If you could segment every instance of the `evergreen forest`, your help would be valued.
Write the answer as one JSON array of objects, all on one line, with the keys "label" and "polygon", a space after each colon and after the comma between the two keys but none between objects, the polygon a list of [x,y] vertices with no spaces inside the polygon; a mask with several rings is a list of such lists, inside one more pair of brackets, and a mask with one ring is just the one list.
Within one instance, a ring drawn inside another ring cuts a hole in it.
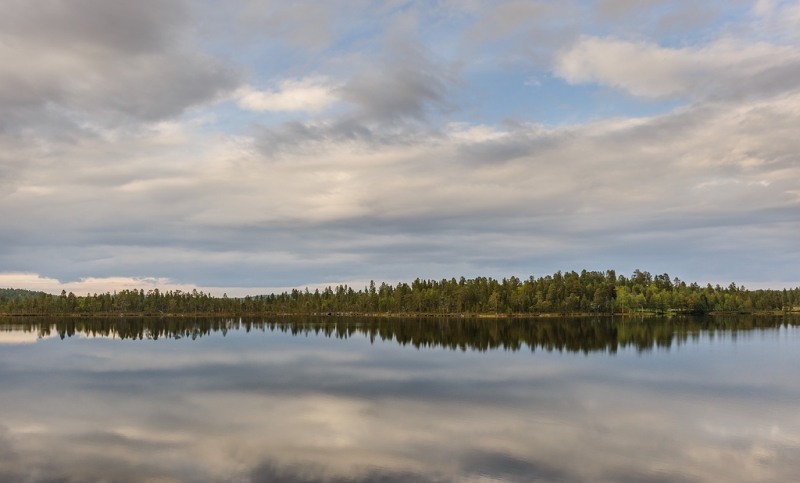
[{"label": "evergreen forest", "polygon": [[0,315],[79,315],[92,316],[125,315],[271,315],[284,314],[347,315],[412,315],[513,316],[588,314],[653,314],[757,313],[800,310],[800,288],[777,290],[749,290],[732,283],[725,287],[689,283],[665,274],[653,275],[646,271],[637,270],[629,277],[614,272],[584,271],[578,273],[574,271],[524,279],[512,277],[499,280],[485,277],[435,280],[416,279],[412,283],[380,284],[371,283],[362,289],[341,285],[313,291],[296,289],[278,294],[250,296],[239,298],[212,295],[201,291],[124,290],[112,293],[78,295],[64,291],[59,295],[16,289],[0,289]]}]

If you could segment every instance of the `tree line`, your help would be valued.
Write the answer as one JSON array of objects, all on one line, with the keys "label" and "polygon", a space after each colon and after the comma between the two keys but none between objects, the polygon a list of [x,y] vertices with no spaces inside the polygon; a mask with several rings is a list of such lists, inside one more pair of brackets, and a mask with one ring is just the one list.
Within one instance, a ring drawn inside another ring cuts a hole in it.
[{"label": "tree line", "polygon": [[702,333],[713,337],[717,331],[733,338],[758,330],[800,326],[800,315],[765,316],[684,316],[635,320],[606,317],[551,317],[534,319],[498,318],[489,321],[473,318],[424,318],[350,317],[334,318],[314,316],[297,316],[266,318],[157,317],[96,317],[92,318],[58,317],[38,319],[13,320],[15,329],[35,332],[42,337],[57,335],[63,339],[80,334],[90,337],[112,337],[131,340],[162,339],[195,339],[216,334],[226,335],[230,331],[273,331],[296,335],[314,335],[340,339],[365,337],[372,341],[393,341],[404,346],[483,351],[501,349],[515,351],[523,349],[588,353],[602,351],[613,353],[620,349],[631,348],[641,352],[683,344],[700,338]]},{"label": "tree line", "polygon": [[526,279],[512,277],[499,280],[485,277],[433,280],[416,279],[412,283],[380,284],[371,283],[362,289],[341,285],[313,291],[296,289],[277,294],[240,297],[218,297],[199,291],[124,290],[112,293],[77,295],[64,291],[58,295],[12,289],[0,290],[0,315],[182,315],[352,314],[515,315],[591,314],[676,313],[692,314],[773,312],[800,309],[800,288],[779,290],[749,290],[732,283],[725,287],[687,283],[667,274],[655,275],[637,269],[629,278],[612,270],[604,272],[583,270],[580,274],[574,271]]}]

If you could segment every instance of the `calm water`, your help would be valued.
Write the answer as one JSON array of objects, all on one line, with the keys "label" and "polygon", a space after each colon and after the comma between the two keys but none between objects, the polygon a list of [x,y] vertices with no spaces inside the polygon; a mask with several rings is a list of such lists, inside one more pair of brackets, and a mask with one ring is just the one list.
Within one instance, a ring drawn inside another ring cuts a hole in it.
[{"label": "calm water", "polygon": [[487,320],[300,318],[250,321],[165,319],[55,320],[0,319],[0,481],[43,482],[391,482],[420,481],[706,482],[800,481],[800,318],[736,318],[613,320],[591,319]]}]

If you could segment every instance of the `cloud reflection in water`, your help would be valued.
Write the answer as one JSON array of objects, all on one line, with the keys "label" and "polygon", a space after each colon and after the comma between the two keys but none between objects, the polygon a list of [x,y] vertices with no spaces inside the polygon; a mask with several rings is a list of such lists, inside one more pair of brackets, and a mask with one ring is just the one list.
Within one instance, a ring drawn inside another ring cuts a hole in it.
[{"label": "cloud reflection in water", "polygon": [[312,332],[229,330],[224,337],[213,331],[204,337],[134,341],[104,338],[43,339],[33,344],[4,346],[0,352],[0,481],[221,481],[242,482],[567,481],[790,481],[800,454],[800,384],[794,376],[800,368],[800,331],[792,324],[751,330],[718,331],[713,339],[705,331],[668,350],[641,352],[628,345],[609,355],[607,351],[580,353],[519,350],[457,351],[415,347],[377,338],[373,343],[357,330],[345,339],[326,338]]}]

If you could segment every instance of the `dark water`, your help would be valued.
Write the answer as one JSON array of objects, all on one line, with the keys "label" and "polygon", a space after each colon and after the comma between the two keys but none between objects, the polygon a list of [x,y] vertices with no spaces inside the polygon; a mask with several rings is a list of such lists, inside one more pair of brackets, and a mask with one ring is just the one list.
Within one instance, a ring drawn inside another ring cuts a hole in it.
[{"label": "dark water", "polygon": [[202,319],[0,319],[0,482],[405,482],[418,481],[709,482],[800,481],[800,318],[738,318],[477,320],[300,318],[241,321]]}]

